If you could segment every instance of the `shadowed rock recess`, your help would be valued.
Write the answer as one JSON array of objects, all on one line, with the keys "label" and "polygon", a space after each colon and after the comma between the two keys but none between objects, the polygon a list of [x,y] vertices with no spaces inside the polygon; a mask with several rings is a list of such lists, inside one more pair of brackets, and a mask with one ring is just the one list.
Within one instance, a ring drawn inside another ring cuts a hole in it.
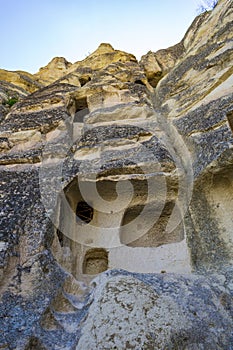
[{"label": "shadowed rock recess", "polygon": [[109,44],[101,44],[96,51],[82,61],[73,64],[60,57],[55,58],[36,74],[0,70],[0,122],[1,230],[1,302],[0,349],[21,350],[122,350],[127,349],[200,350],[233,349],[233,301],[233,74],[232,2],[228,0],[221,0],[212,12],[206,12],[196,18],[180,43],[168,49],[147,53],[139,63],[133,55],[115,49]]}]

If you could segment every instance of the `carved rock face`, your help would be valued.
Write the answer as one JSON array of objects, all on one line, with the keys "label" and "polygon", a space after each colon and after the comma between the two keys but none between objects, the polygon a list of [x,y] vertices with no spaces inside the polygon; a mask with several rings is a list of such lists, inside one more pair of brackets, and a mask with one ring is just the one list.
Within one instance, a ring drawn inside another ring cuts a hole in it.
[{"label": "carved rock face", "polygon": [[[6,334],[0,347],[22,349],[147,349],[184,348],[201,349],[230,348],[232,327],[230,316],[232,287],[233,233],[232,210],[233,201],[232,182],[233,165],[232,102],[232,11],[228,1],[222,0],[213,12],[203,14],[194,21],[181,43],[167,50],[147,54],[139,64],[133,55],[113,49],[110,44],[101,44],[98,49],[84,60],[71,65],[64,59],[56,59],[30,80],[30,89],[21,88],[22,76],[8,87],[17,94],[18,102],[11,107],[3,104],[0,110],[1,123],[0,146],[1,179],[3,186],[1,226],[3,237],[0,245],[1,253],[4,323],[1,327]],[[4,103],[9,78],[0,85],[0,98]]]}]

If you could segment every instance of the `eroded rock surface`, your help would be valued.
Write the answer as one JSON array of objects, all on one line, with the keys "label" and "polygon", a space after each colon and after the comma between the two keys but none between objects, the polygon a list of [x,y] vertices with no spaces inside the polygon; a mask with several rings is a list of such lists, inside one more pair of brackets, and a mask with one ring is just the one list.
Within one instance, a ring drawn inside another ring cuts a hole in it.
[{"label": "eroded rock surface", "polygon": [[139,63],[133,55],[115,49],[109,44],[101,44],[96,51],[82,61],[71,64],[63,58],[56,58],[34,75],[26,73],[0,71],[0,111],[1,233],[1,315],[1,349],[86,350],[93,349],[232,349],[233,241],[232,207],[233,203],[233,161],[232,8],[228,0],[221,0],[214,10],[197,17],[179,44],[167,49],[145,55]]},{"label": "eroded rock surface", "polygon": [[65,74],[69,68],[72,64],[62,57],[55,57],[45,67],[40,68],[39,72],[34,75],[38,80],[40,82],[44,85],[48,85],[54,82]]},{"label": "eroded rock surface", "polygon": [[[231,302],[229,297],[217,288],[220,276],[207,280],[196,276],[184,277],[176,275],[144,275],[114,272],[104,275],[94,282],[98,284],[91,296],[92,302],[88,316],[84,323],[80,340],[76,348],[77,350],[94,349],[178,349],[186,348],[191,349],[216,349],[216,345],[221,349],[226,349],[229,343],[227,339],[231,339],[232,324],[226,310]],[[219,330],[224,326],[225,336],[221,336]],[[213,312],[214,308],[218,309],[218,313]]]}]

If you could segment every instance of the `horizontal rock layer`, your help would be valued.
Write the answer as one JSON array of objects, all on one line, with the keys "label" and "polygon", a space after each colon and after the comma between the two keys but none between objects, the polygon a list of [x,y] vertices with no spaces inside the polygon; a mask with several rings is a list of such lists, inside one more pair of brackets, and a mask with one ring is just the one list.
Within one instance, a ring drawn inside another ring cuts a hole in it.
[{"label": "horizontal rock layer", "polygon": [[180,43],[167,49],[148,53],[138,62],[133,55],[115,49],[109,44],[101,44],[96,51],[84,59],[73,64],[60,57],[55,58],[35,74],[0,70],[0,122],[1,220],[1,238],[2,296],[1,311],[3,322],[0,327],[3,332],[0,348],[24,350],[37,349],[49,350],[60,349],[232,349],[232,293],[233,228],[232,215],[233,195],[232,38],[232,8],[228,0],[221,0],[212,12],[206,12],[196,18]]}]

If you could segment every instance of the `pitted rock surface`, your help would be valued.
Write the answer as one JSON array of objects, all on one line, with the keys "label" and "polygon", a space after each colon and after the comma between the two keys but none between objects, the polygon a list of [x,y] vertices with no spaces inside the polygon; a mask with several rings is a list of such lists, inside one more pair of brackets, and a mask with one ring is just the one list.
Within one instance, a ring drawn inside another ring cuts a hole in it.
[{"label": "pitted rock surface", "polygon": [[104,43],[82,61],[72,63],[58,56],[34,75],[22,71],[12,72],[0,70],[0,157],[1,199],[0,222],[1,303],[0,348],[14,350],[52,350],[195,349],[233,349],[233,268],[233,152],[232,7],[229,0],[220,0],[214,10],[202,14],[195,19],[181,42],[167,49],[146,53],[138,63],[134,55],[113,48],[110,44]]}]

